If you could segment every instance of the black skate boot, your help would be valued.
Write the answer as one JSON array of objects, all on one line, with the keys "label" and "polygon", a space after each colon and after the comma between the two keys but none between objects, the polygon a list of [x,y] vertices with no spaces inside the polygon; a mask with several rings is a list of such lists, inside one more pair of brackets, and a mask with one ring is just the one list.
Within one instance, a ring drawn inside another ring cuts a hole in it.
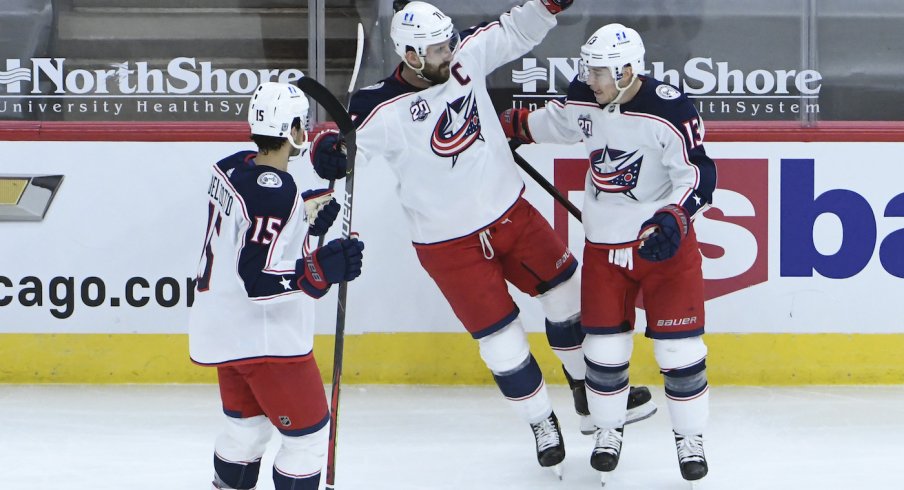
[{"label": "black skate boot", "polygon": [[563,364],[563,371],[569,386],[572,392],[573,396],[575,410],[580,418],[580,430],[582,434],[587,435],[592,434],[597,430],[590,418],[590,412],[587,399],[585,380],[574,380],[565,369]]},{"label": "black skate boot", "polygon": [[691,435],[685,436],[675,433],[675,440],[681,474],[684,479],[691,482],[702,479],[708,472],[708,467],[703,447],[703,440],[702,435]]},{"label": "black skate boot", "polygon": [[561,480],[562,476],[560,464],[565,459],[565,453],[564,442],[557,418],[555,414],[551,413],[549,417],[537,423],[530,425],[534,434],[536,444],[537,458],[541,467],[550,467]]},{"label": "black skate boot", "polygon": [[[658,408],[652,400],[651,394],[648,388],[644,386],[635,387],[631,385],[626,408],[627,409],[625,425],[640,421],[650,417],[656,413]],[[574,380],[563,367],[563,371],[573,395],[575,410],[580,418],[580,432],[585,435],[595,434],[596,428],[590,417],[589,405],[587,399],[585,380]]]},{"label": "black skate boot", "polygon": [[654,415],[657,411],[657,407],[652,400],[651,394],[648,388],[644,386],[630,386],[627,404],[626,420],[625,425],[644,420]]},{"label": "black skate boot", "polygon": [[601,484],[605,486],[608,474],[616,468],[619,460],[623,437],[623,427],[614,429],[598,429],[595,434],[595,444],[591,455],[590,462],[591,466],[598,471],[602,472],[601,477]]}]

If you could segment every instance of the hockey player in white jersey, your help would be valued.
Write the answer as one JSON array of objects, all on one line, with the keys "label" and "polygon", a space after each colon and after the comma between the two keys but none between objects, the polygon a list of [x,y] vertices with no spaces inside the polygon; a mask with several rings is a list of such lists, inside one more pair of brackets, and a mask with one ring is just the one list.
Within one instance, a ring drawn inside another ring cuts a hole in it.
[{"label": "hockey player in white jersey", "polygon": [[361,272],[363,243],[355,239],[337,239],[303,256],[302,251],[309,235],[325,235],[341,208],[326,190],[300,192],[287,168],[290,157],[298,155],[305,140],[309,104],[303,93],[292,85],[268,82],[257,88],[250,102],[248,118],[257,151],[241,151],[213,165],[208,186],[208,223],[197,276],[197,296],[190,315],[189,339],[191,360],[199,365],[216,366],[226,426],[215,442],[213,489],[254,489],[265,449],[274,425],[281,434],[282,443],[271,470],[276,490],[317,490],[327,446],[329,414],[320,374],[313,356],[313,299],[325,295],[331,284],[355,279]]},{"label": "hockey player in white jersey", "polygon": [[[431,276],[469,333],[478,341],[480,354],[505,397],[534,432],[539,465],[555,468],[566,456],[561,431],[549,399],[540,368],[531,353],[517,307],[508,291],[506,281],[539,300],[545,312],[547,338],[562,363],[574,391],[577,412],[588,417],[584,382],[586,367],[581,350],[580,287],[577,262],[546,221],[522,196],[524,187],[486,88],[486,74],[533,49],[556,23],[556,15],[571,4],[573,0],[532,0],[491,22],[457,33],[450,18],[428,3],[411,1],[393,16],[390,35],[402,62],[390,77],[355,93],[349,111],[356,124],[359,161],[386,161],[399,181],[397,189],[420,263]],[[313,164],[322,178],[342,178],[346,168],[326,156],[336,140],[318,140]],[[647,388],[636,389],[632,406],[637,420],[655,411]],[[588,418],[586,431],[594,433]]]},{"label": "hockey player in white jersey", "polygon": [[705,365],[703,281],[699,248],[692,223],[711,203],[716,181],[716,167],[703,148],[704,125],[690,100],[676,88],[643,75],[645,49],[638,32],[620,24],[609,24],[596,31],[581,49],[580,74],[570,85],[565,102],[554,101],[537,111],[509,109],[501,118],[508,134],[524,142],[584,143],[590,162],[586,180],[583,220],[586,237],[582,275],[582,322],[586,336],[583,347],[587,363],[587,387],[591,416],[598,429],[590,464],[605,475],[617,466],[622,443],[628,380],[628,364],[632,348],[637,293],[643,292],[647,321],[646,336],[653,339],[655,359],[662,371],[682,477],[693,482],[705,476],[708,470],[701,438],[708,419],[708,387]]}]

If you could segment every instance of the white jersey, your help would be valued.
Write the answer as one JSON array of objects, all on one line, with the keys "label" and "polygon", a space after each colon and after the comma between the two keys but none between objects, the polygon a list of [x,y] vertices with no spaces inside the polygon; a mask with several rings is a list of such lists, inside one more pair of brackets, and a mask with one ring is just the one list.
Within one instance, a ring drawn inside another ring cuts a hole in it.
[{"label": "white jersey", "polygon": [[208,190],[208,225],[198,271],[196,299],[191,309],[189,328],[190,355],[194,362],[205,365],[293,359],[310,354],[313,346],[313,300],[298,289],[295,262],[300,258],[308,229],[302,200],[291,175],[272,167],[255,165],[255,152],[239,152],[212,166]]},{"label": "white jersey", "polygon": [[374,85],[360,90],[352,98],[349,111],[358,128],[357,137],[358,157],[364,161],[385,159],[398,179],[397,193],[406,214],[413,241],[421,244],[447,241],[479,231],[505,214],[514,204],[524,190],[524,185],[509,149],[507,141],[486,88],[486,75],[496,68],[522,55],[539,43],[556,23],[555,17],[534,0],[505,14],[497,21],[462,31],[460,47],[450,65],[451,76],[447,82],[421,90],[405,82],[400,75],[401,64],[393,75]]},{"label": "white jersey", "polygon": [[639,77],[642,83],[639,92],[628,103],[600,106],[588,85],[577,80],[572,81],[565,102],[553,101],[529,115],[528,124],[531,135],[536,142],[576,143],[583,140],[591,164],[586,177],[583,221],[587,241],[602,245],[624,245],[635,241],[643,223],[662,207],[671,204],[682,205],[692,218],[711,204],[716,182],[716,168],[702,146],[704,131],[703,123],[693,105],[678,89],[651,78]]}]

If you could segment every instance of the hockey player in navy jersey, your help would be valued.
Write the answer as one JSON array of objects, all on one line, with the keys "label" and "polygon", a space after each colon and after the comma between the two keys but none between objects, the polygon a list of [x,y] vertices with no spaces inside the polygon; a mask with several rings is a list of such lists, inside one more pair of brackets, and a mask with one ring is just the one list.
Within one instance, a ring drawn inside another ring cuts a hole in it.
[{"label": "hockey player in navy jersey", "polygon": [[646,336],[653,339],[655,358],[662,372],[682,477],[693,482],[705,476],[708,470],[702,443],[708,416],[708,387],[705,366],[703,278],[700,253],[692,221],[711,204],[716,182],[716,167],[703,148],[704,125],[691,101],[675,87],[643,76],[645,48],[637,31],[619,24],[609,24],[596,31],[582,47],[579,75],[571,84],[564,102],[554,101],[537,111],[510,109],[500,117],[508,135],[524,142],[584,143],[590,159],[582,218],[586,236],[582,274],[582,323],[586,337],[582,346],[587,360],[587,389],[592,421],[598,428],[590,464],[605,476],[618,465],[626,416],[624,408],[628,385],[628,364],[632,349],[636,297],[642,291],[647,322]]},{"label": "hockey player in navy jersey", "polygon": [[[349,111],[357,127],[358,156],[362,162],[385,161],[399,180],[398,192],[420,263],[433,279],[469,333],[478,341],[480,354],[504,396],[534,432],[539,465],[556,469],[565,456],[561,431],[549,399],[541,370],[531,353],[517,307],[509,293],[506,281],[540,301],[545,313],[547,338],[563,365],[574,394],[576,411],[583,416],[587,434],[595,430],[589,422],[584,385],[586,367],[581,349],[580,286],[577,261],[541,215],[522,197],[524,186],[486,88],[486,76],[496,68],[530,51],[556,23],[556,15],[573,3],[569,0],[533,0],[502,15],[498,20],[456,33],[452,20],[427,2],[410,2],[393,16],[390,35],[401,62],[391,76],[354,94]],[[346,170],[335,149],[335,138],[315,141],[314,166],[322,178],[342,178]],[[632,418],[638,420],[656,411],[646,387],[633,392]]]},{"label": "hockey player in navy jersey", "polygon": [[257,483],[262,456],[274,425],[281,434],[282,443],[271,470],[276,490],[317,490],[327,446],[329,414],[320,374],[313,356],[313,299],[323,296],[334,283],[353,280],[361,273],[363,243],[355,239],[337,239],[303,256],[308,236],[325,234],[341,208],[326,190],[300,192],[287,168],[290,157],[298,155],[305,140],[309,104],[303,93],[292,85],[267,82],[257,88],[250,102],[248,118],[257,152],[243,150],[212,165],[208,189],[208,223],[197,276],[197,296],[190,315],[189,335],[191,360],[199,365],[216,366],[226,426],[215,442],[213,489],[254,489]]}]

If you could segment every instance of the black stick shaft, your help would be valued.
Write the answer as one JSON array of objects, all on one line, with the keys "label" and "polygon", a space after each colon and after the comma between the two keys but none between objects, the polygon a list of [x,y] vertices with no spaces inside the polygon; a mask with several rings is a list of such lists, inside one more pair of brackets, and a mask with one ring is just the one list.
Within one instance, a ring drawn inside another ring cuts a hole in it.
[{"label": "black stick shaft", "polygon": [[516,164],[523,170],[573,216],[579,221],[582,221],[582,212],[552,184],[541,174],[526,161],[516,150],[520,143],[512,141],[509,145]]}]

